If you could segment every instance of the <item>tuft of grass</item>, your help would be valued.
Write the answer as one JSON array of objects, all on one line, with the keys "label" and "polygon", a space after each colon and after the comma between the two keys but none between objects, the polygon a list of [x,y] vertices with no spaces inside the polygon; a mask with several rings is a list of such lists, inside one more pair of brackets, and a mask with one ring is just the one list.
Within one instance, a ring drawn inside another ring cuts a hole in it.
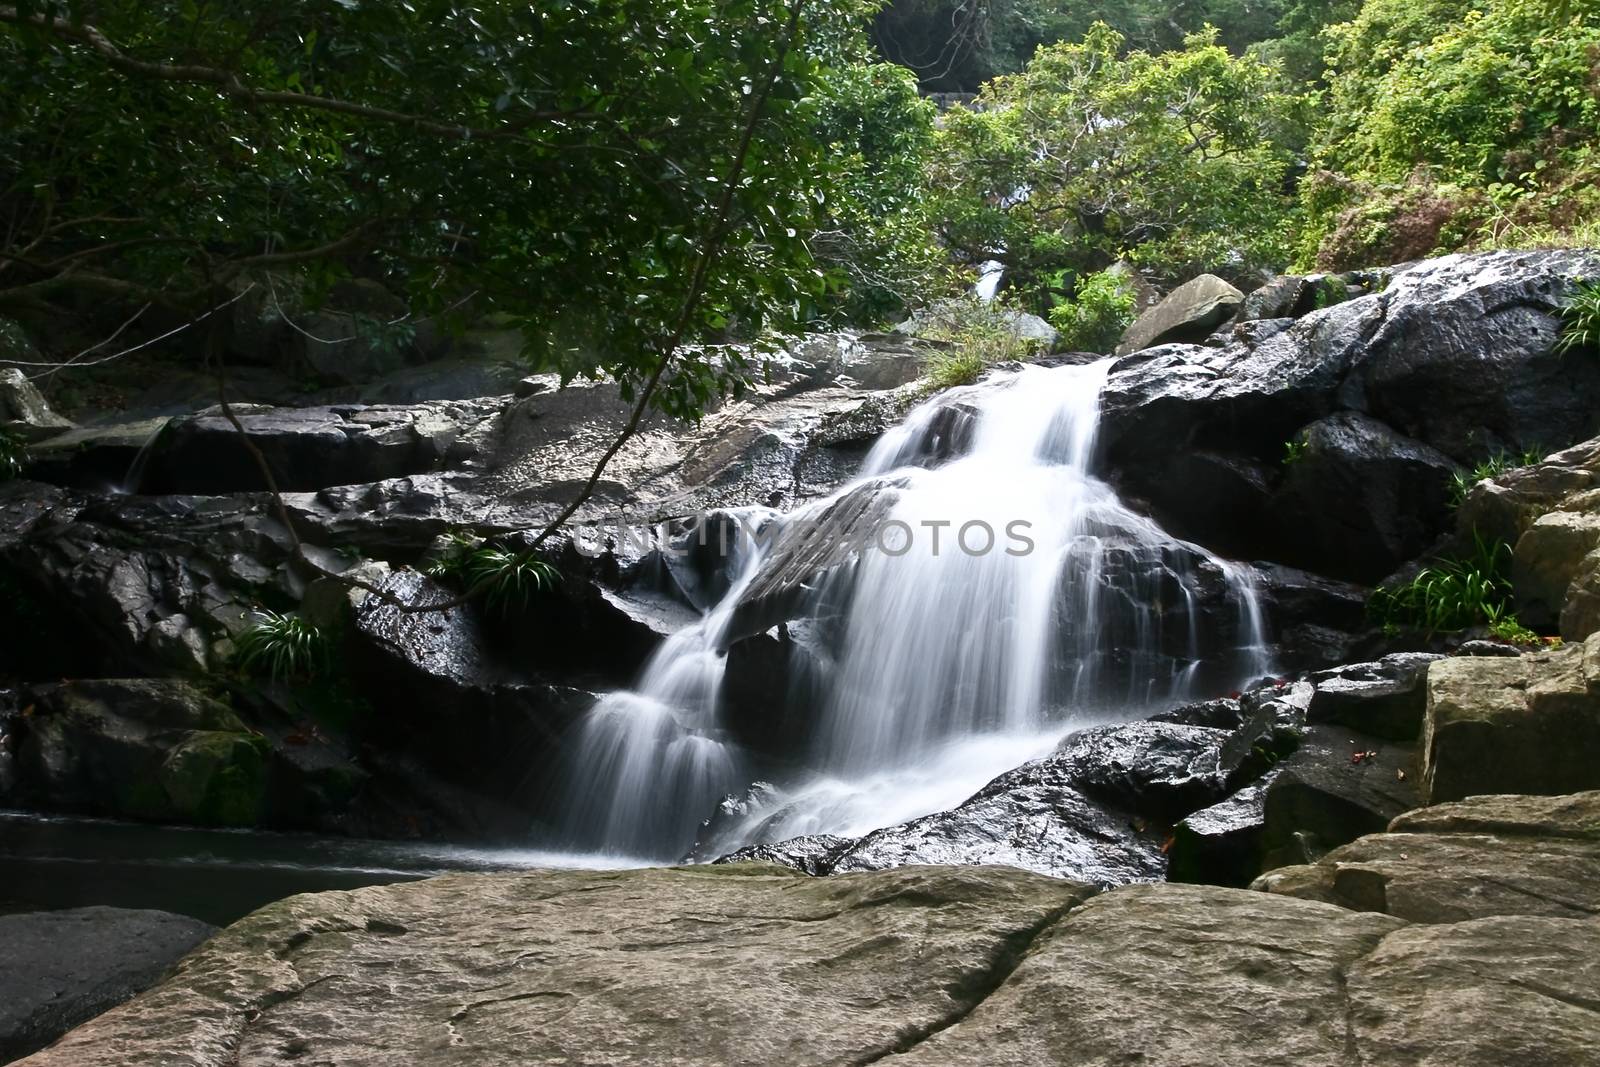
[{"label": "tuft of grass", "polygon": [[1556,345],[1556,351],[1562,354],[1578,350],[1600,352],[1600,280],[1579,282],[1569,296],[1562,310],[1563,328]]},{"label": "tuft of grass", "polygon": [[988,366],[1003,362],[1033,359],[1040,349],[1040,343],[1017,337],[1011,316],[1005,308],[997,304],[985,304],[973,299],[954,303],[939,310],[935,319],[922,330],[925,337],[950,343],[951,348],[931,354],[924,363],[924,380],[929,392],[974,382]]},{"label": "tuft of grass", "polygon": [[1284,453],[1282,459],[1283,466],[1288,467],[1300,461],[1305,456],[1309,443],[1302,437],[1284,442]]},{"label": "tuft of grass", "polygon": [[1374,591],[1368,603],[1369,614],[1386,628],[1415,627],[1430,633],[1453,632],[1477,625],[1513,619],[1510,603],[1512,591],[1509,576],[1512,548],[1503,542],[1490,543],[1474,535],[1474,550],[1470,558],[1440,560],[1419,572],[1411,581],[1392,587],[1381,587]]},{"label": "tuft of grass", "polygon": [[449,536],[446,551],[424,568],[424,573],[438,580],[449,582],[463,591],[484,587],[486,606],[503,614],[526,608],[534,595],[553,587],[559,581],[560,573],[552,564],[537,558],[522,558],[519,552],[483,542],[466,534],[454,533]]},{"label": "tuft of grass", "polygon": [[1451,507],[1458,508],[1464,503],[1471,490],[1478,482],[1496,477],[1511,470],[1533,465],[1542,461],[1544,457],[1540,450],[1530,449],[1516,457],[1504,452],[1499,452],[1476,465],[1471,472],[1458,471],[1452,477],[1449,500]]},{"label": "tuft of grass", "polygon": [[1492,635],[1501,640],[1515,645],[1544,645],[1545,641],[1535,632],[1522,625],[1515,615],[1498,615],[1489,619],[1489,629]]},{"label": "tuft of grass", "polygon": [[254,615],[259,621],[235,639],[235,663],[243,670],[253,673],[263,673],[275,680],[311,677],[325,669],[331,661],[332,644],[321,629],[298,616],[259,609]]}]

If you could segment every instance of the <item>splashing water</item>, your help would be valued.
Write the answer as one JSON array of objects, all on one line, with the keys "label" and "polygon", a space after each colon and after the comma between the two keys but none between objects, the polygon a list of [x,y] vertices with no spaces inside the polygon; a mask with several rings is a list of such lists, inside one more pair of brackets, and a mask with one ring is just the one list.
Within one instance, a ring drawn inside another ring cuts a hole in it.
[{"label": "splashing water", "polygon": [[[1009,379],[950,391],[922,405],[881,438],[865,462],[861,479],[833,500],[873,481],[894,486],[876,545],[817,585],[808,612],[839,635],[820,682],[804,764],[718,832],[711,855],[752,842],[812,833],[857,834],[953,806],[999,773],[1045,753],[1066,730],[1130,715],[1192,695],[1203,670],[1237,684],[1268,672],[1261,612],[1248,568],[1219,561],[1123,506],[1111,488],[1091,475],[1100,397],[1111,364],[1025,369]],[[719,699],[727,642],[742,596],[765,565],[781,565],[782,545],[769,553],[745,544],[733,588],[701,622],[664,643],[635,691],[604,697],[585,722],[574,768],[581,785],[569,795],[569,844],[677,859],[695,840],[695,831],[722,796],[749,783],[751,761],[721,731]],[[1232,604],[1234,639],[1224,648],[1200,627],[1201,602]]]}]

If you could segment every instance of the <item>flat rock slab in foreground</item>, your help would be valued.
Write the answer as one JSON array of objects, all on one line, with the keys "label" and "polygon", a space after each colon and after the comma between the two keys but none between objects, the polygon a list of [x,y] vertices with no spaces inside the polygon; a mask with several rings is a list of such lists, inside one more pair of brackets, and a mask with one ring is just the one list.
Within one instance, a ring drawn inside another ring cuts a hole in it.
[{"label": "flat rock slab in foreground", "polygon": [[763,865],[689,869],[450,876],[425,882],[288,898],[241,921],[190,956],[166,984],[89,1023],[25,1064],[87,1066],[302,1064],[710,1064],[1145,1065],[1467,1065],[1600,1064],[1600,922],[1518,916],[1432,927],[1281,895],[1207,887],[1151,884],[1106,892],[1005,868],[915,868],[813,879]]}]

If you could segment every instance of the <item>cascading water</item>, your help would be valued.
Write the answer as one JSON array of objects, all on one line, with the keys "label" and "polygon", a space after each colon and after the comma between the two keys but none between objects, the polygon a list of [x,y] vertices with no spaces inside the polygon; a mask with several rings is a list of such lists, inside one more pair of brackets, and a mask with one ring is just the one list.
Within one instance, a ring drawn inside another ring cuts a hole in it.
[{"label": "cascading water", "polygon": [[[854,835],[952,806],[1001,772],[1046,752],[1067,729],[1134,714],[1190,695],[1202,667],[1235,687],[1267,671],[1260,612],[1247,569],[1219,561],[1124,507],[1109,486],[1090,475],[1106,361],[1082,366],[1025,369],[1007,380],[949,391],[919,407],[874,447],[856,484],[781,521],[810,521],[848,494],[883,487],[889,506],[857,561],[817,584],[799,616],[834,635],[811,701],[812,745],[777,785],[764,788],[716,833],[707,856],[748,843],[812,833]],[[751,762],[723,734],[718,702],[728,640],[743,597],[766,565],[782,566],[782,540],[770,553],[744,543],[733,586],[710,614],[662,646],[635,692],[607,695],[589,716],[578,748],[566,843],[654,857],[681,857],[720,797],[749,783]],[[1234,640],[1221,650],[1199,623],[1201,599],[1230,604]]]}]

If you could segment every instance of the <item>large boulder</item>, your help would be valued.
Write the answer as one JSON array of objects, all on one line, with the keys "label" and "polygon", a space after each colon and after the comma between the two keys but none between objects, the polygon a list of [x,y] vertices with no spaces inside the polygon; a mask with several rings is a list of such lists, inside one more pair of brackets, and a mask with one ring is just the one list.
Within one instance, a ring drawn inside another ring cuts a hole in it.
[{"label": "large boulder", "polygon": [[1330,852],[1314,865],[1278,869],[1262,877],[1256,887],[1272,892],[1325,901],[1358,910],[1381,912],[1414,922],[1453,923],[1499,915],[1524,915],[1588,920],[1600,914],[1600,793],[1592,792],[1554,798],[1512,795],[1490,795],[1413,811],[1395,818],[1387,832],[1370,835]]},{"label": "large boulder", "polygon": [[59,1036],[164,979],[174,963],[216,931],[214,926],[189,917],[156,911],[87,907],[55,911],[0,915],[0,942],[6,946],[0,961],[0,1062],[9,1062],[42,1048]]},{"label": "large boulder", "polygon": [[1479,794],[1520,793],[1553,795],[1600,788],[1600,634],[1582,643],[1516,657],[1458,657],[1434,662],[1428,672],[1428,702],[1423,736],[1421,796],[1425,803],[1452,801]]},{"label": "large boulder", "polygon": [[1237,311],[1245,296],[1227,281],[1205,273],[1181,285],[1154,307],[1142,314],[1124,333],[1116,348],[1116,354],[1125,355],[1170,342],[1202,340]]},{"label": "large boulder", "polygon": [[[1535,519],[1514,544],[1512,578],[1518,617],[1526,625],[1543,630],[1554,629],[1559,623],[1574,630],[1582,629],[1584,615],[1580,607],[1568,618],[1562,619],[1575,582],[1590,576],[1594,570],[1590,556],[1600,545],[1600,490],[1591,490],[1566,499],[1559,508]],[[1589,634],[1572,634],[1578,641]]]},{"label": "large boulder", "polygon": [[1556,1064],[1586,1067],[1600,1062],[1600,1025],[1591,1006],[1600,968],[1600,927],[1593,920],[1517,914],[1435,926],[1278,895],[1210,887],[1146,884],[1095,895],[1087,887],[1001,868],[917,868],[816,880],[768,866],[745,864],[713,868],[453,876],[404,885],[294,897],[266,907],[205,943],[166,982],[72,1032],[25,1067],[122,1067],[126,1064],[459,1063],[494,1067],[531,1062],[700,1065],[893,1062],[942,1067],[1316,1065]]},{"label": "large boulder", "polygon": [[15,779],[4,800],[10,806],[208,825],[255,826],[266,813],[272,767],[266,742],[248,730],[232,709],[196,687],[183,682],[150,680],[103,680],[25,687],[17,695]]},{"label": "large boulder", "polygon": [[[1130,498],[1142,501],[1174,533],[1243,557],[1292,561],[1315,570],[1352,572],[1339,544],[1327,541],[1327,558],[1307,559],[1304,523],[1280,523],[1273,506],[1276,485],[1296,477],[1294,462],[1284,466],[1285,449],[1305,427],[1340,413],[1364,415],[1363,428],[1406,446],[1408,456],[1383,477],[1393,501],[1384,505],[1342,463],[1374,464],[1383,458],[1367,447],[1332,450],[1318,477],[1302,472],[1300,493],[1315,495],[1320,485],[1356,494],[1348,507],[1394,507],[1397,513],[1366,521],[1386,536],[1369,540],[1397,552],[1447,533],[1448,517],[1438,506],[1441,460],[1472,466],[1494,454],[1556,449],[1592,437],[1600,427],[1600,363],[1554,350],[1562,326],[1561,309],[1573,280],[1600,272],[1600,256],[1587,250],[1445,256],[1397,270],[1387,288],[1304,315],[1283,330],[1238,332],[1219,347],[1168,343],[1127,356],[1113,368],[1103,394],[1099,447],[1107,473]],[[1427,488],[1420,508],[1390,490],[1408,483]],[[1216,491],[1195,490],[1200,475]]]}]

